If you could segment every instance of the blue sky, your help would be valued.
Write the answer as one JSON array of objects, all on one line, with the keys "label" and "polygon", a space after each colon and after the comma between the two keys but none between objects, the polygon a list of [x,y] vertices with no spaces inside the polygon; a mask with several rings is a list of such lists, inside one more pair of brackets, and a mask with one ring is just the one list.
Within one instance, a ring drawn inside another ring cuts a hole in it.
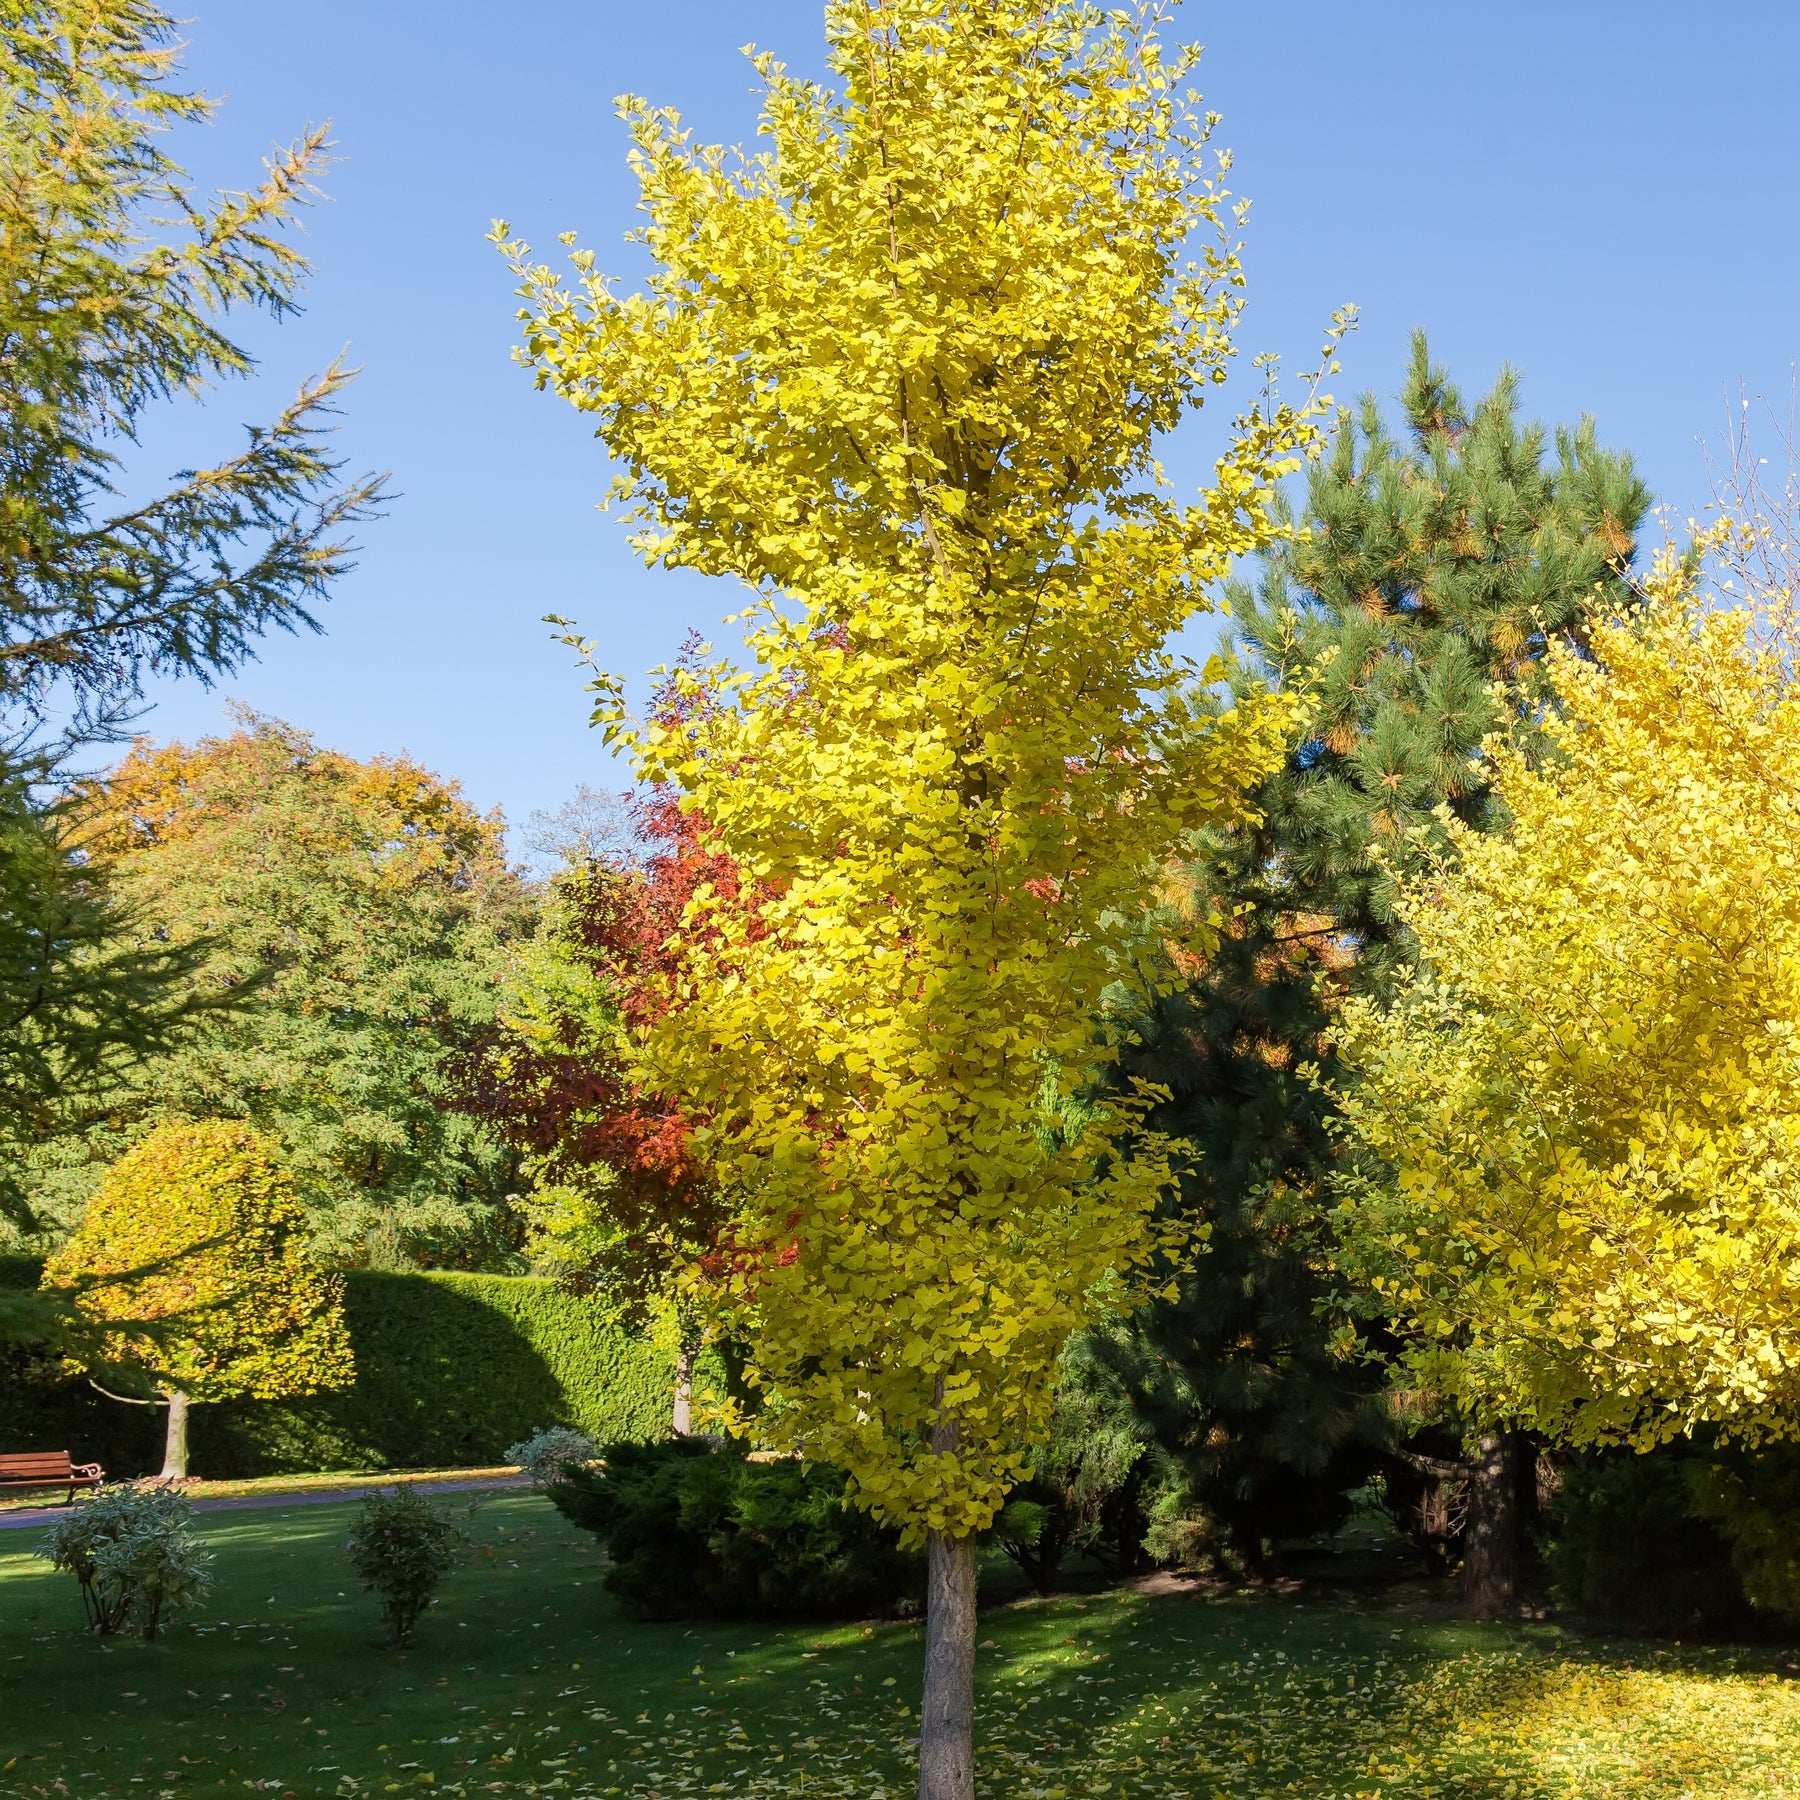
[{"label": "blue sky", "polygon": [[[324,613],[324,637],[268,640],[260,661],[210,693],[190,683],[157,687],[145,730],[189,737],[221,726],[227,695],[286,718],[354,755],[405,748],[514,820],[616,774],[587,730],[578,674],[538,620],[548,610],[578,616],[610,667],[636,675],[671,654],[690,624],[710,630],[737,599],[723,584],[641,570],[597,505],[608,470],[587,426],[513,365],[510,281],[483,235],[498,214],[541,248],[572,227],[617,268],[635,202],[611,97],[627,89],[679,108],[702,136],[740,142],[755,130],[754,77],[738,48],[753,40],[803,69],[819,63],[820,7],[811,0],[661,0],[651,7],[541,0],[530,9],[395,0],[201,1],[188,26],[190,79],[225,101],[217,124],[172,146],[203,184],[243,185],[271,144],[330,117],[342,158],[306,231],[317,272],[302,319],[243,333],[263,359],[259,379],[169,412],[143,440],[145,472],[218,455],[344,345],[366,371],[351,392],[340,443],[357,468],[392,469],[397,496]],[[1240,344],[1304,368],[1334,307],[1353,301],[1362,315],[1335,392],[1393,391],[1412,326],[1422,323],[1467,392],[1484,388],[1504,361],[1522,370],[1527,410],[1552,422],[1595,413],[1603,441],[1632,449],[1655,492],[1685,516],[1707,496],[1697,439],[1723,427],[1727,389],[1784,395],[1800,340],[1800,174],[1792,126],[1800,7],[1750,0],[1737,7],[1593,0],[1472,7],[1427,0],[1220,6],[1187,0],[1177,31],[1208,46],[1200,81],[1236,156],[1234,187],[1254,199],[1246,255],[1251,302]],[[1169,458],[1190,482],[1201,475],[1198,436]]]}]

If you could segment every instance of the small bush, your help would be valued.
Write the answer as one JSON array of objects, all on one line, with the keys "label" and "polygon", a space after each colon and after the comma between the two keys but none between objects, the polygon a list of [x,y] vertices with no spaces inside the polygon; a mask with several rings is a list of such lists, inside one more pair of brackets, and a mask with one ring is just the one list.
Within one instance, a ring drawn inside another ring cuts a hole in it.
[{"label": "small bush", "polygon": [[1557,1601],[1602,1624],[1653,1635],[1721,1634],[1743,1630],[1752,1614],[1725,1540],[1709,1521],[1695,1516],[1690,1487],[1700,1459],[1688,1445],[1670,1445],[1644,1455],[1621,1449],[1585,1455],[1569,1465],[1552,1511],[1546,1559]]},{"label": "small bush", "polygon": [[1721,1451],[1709,1460],[1693,1462],[1687,1469],[1687,1488],[1693,1511],[1716,1528],[1730,1546],[1732,1561],[1749,1601],[1759,1610],[1791,1621],[1800,1617],[1800,1446],[1773,1443],[1759,1451]]},{"label": "small bush", "polygon": [[210,1588],[212,1558],[192,1532],[193,1506],[168,1487],[127,1482],[107,1487],[82,1500],[54,1526],[39,1553],[56,1568],[76,1574],[91,1631],[112,1636],[133,1623],[145,1639],[154,1639],[165,1615],[203,1600]]},{"label": "small bush", "polygon": [[585,1434],[565,1427],[543,1428],[522,1442],[509,1446],[505,1452],[506,1461],[520,1466],[529,1477],[534,1488],[543,1491],[564,1477],[568,1471],[585,1467],[593,1463],[599,1455],[597,1447]]},{"label": "small bush", "polygon": [[1072,1553],[1106,1554],[1111,1513],[1145,1470],[1146,1448],[1128,1411],[1074,1381],[1067,1381],[1056,1398],[1046,1439],[1034,1449],[1029,1477],[1013,1489],[993,1526],[993,1541],[1021,1568],[1038,1592],[1048,1595],[1054,1588],[1063,1560]]},{"label": "small bush", "polygon": [[1151,1560],[1165,1567],[1192,1572],[1213,1571],[1226,1556],[1225,1541],[1218,1525],[1191,1497],[1185,1485],[1177,1480],[1160,1487],[1149,1510],[1143,1548]]},{"label": "small bush", "polygon": [[574,1468],[546,1491],[567,1518],[605,1540],[612,1563],[605,1583],[639,1617],[795,1615],[854,1616],[896,1609],[921,1590],[920,1559],[898,1548],[897,1535],[845,1503],[845,1476],[833,1467],[789,1461],[750,1463],[741,1450],[690,1438],[658,1444],[609,1446],[604,1468]]},{"label": "small bush", "polygon": [[421,1615],[432,1604],[439,1584],[471,1546],[471,1540],[448,1517],[411,1486],[364,1494],[360,1504],[354,1535],[345,1548],[361,1587],[377,1595],[391,1646],[398,1648],[409,1644]]}]

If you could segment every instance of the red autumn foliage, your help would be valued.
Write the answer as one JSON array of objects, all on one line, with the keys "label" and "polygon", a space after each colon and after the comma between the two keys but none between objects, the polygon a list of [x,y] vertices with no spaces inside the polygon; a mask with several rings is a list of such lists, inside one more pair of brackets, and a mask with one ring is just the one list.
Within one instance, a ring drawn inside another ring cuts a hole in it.
[{"label": "red autumn foliage", "polygon": [[[548,930],[556,934],[559,953],[617,1008],[623,1031],[609,1041],[595,1042],[579,1018],[566,1017],[552,1045],[502,1034],[471,1069],[465,1104],[534,1161],[541,1182],[578,1187],[600,1167],[617,1177],[605,1200],[619,1239],[605,1263],[575,1277],[577,1285],[606,1286],[627,1298],[645,1296],[672,1262],[715,1254],[727,1223],[705,1168],[695,1154],[693,1122],[676,1102],[647,1091],[634,1076],[628,1040],[656,1022],[671,1002],[686,909],[702,885],[729,896],[739,890],[738,870],[730,857],[711,846],[704,820],[664,789],[629,803],[642,853],[634,859],[591,859],[556,876]],[[654,702],[659,719],[676,727],[700,700],[672,679]],[[685,644],[677,669],[693,670],[700,646]]]}]

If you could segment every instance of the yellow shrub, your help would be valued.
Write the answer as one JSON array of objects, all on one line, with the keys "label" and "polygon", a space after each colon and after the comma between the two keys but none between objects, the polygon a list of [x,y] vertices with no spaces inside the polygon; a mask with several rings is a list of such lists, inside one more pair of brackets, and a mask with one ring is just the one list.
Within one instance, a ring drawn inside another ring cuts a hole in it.
[{"label": "yellow shrub", "polygon": [[76,1290],[79,1310],[102,1327],[108,1358],[138,1364],[160,1386],[177,1388],[198,1400],[290,1397],[350,1385],[354,1368],[342,1310],[341,1280],[316,1266],[306,1250],[304,1213],[267,1137],[242,1123],[217,1120],[163,1124],[119,1159],[103,1177],[74,1236],[45,1265],[44,1284]]}]

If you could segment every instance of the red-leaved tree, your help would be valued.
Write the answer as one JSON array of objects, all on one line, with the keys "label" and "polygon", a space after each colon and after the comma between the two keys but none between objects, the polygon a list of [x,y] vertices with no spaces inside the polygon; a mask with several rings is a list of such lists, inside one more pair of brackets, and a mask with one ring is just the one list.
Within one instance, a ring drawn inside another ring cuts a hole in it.
[{"label": "red-leaved tree", "polygon": [[[677,1103],[646,1088],[636,1064],[634,1044],[679,997],[680,940],[696,890],[736,896],[743,891],[736,865],[712,843],[705,821],[665,790],[627,800],[636,845],[626,854],[575,854],[550,881],[542,929],[517,964],[499,1027],[468,1068],[463,1105],[490,1123],[522,1152],[537,1189],[537,1216],[571,1286],[605,1300],[636,1320],[671,1302],[681,1323],[674,1422],[678,1433],[688,1429],[688,1382],[699,1333],[694,1287],[731,1261],[728,1205],[696,1152],[693,1122]],[[697,701],[672,681],[655,699],[658,721],[678,730]],[[690,642],[678,667],[691,665],[701,647]]]}]

